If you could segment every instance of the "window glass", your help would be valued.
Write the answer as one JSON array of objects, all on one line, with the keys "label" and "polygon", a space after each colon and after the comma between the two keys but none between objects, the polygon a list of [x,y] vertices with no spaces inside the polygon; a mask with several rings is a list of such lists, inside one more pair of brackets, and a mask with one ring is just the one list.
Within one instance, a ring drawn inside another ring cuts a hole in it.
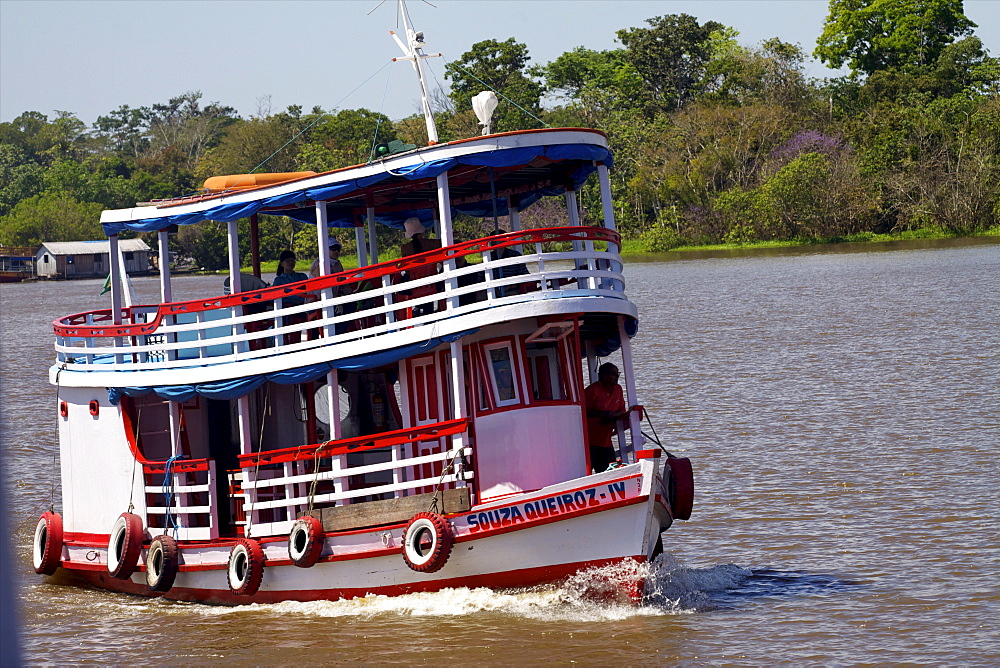
[{"label": "window glass", "polygon": [[557,343],[528,343],[526,347],[528,362],[527,366],[531,375],[533,399],[542,401],[565,400],[567,383]]},{"label": "window glass", "polygon": [[485,346],[484,350],[486,354],[493,387],[495,400],[498,407],[514,404],[519,402],[515,372],[512,357],[510,344],[503,343]]}]

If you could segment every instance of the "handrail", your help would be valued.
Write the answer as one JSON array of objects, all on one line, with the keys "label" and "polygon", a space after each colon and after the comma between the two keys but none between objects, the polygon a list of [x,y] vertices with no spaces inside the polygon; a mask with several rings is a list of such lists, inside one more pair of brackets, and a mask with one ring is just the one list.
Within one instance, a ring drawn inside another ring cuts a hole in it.
[{"label": "handrail", "polygon": [[[618,244],[621,238],[617,233],[602,227],[574,227],[540,228],[507,233],[460,243],[444,248],[436,249],[358,269],[287,284],[211,298],[154,305],[141,305],[123,309],[123,315],[130,319],[136,313],[156,313],[150,322],[115,325],[80,325],[75,323],[99,317],[103,320],[112,318],[112,309],[103,309],[75,314],[55,319],[53,329],[57,336],[86,338],[101,337],[126,337],[152,334],[159,328],[165,316],[183,313],[193,313],[272,302],[284,297],[299,296],[349,284],[369,282],[423,266],[433,265],[458,258],[524,244],[567,241],[603,241]],[[446,272],[440,276],[442,280],[448,276]]]},{"label": "handrail", "polygon": [[468,417],[451,420],[418,427],[395,430],[373,435],[362,436],[257,453],[239,455],[240,468],[253,468],[259,465],[275,464],[296,461],[308,461],[320,457],[330,457],[400,445],[407,443],[431,440],[466,432],[470,421]]},{"label": "handrail", "polygon": [[[191,473],[209,471],[210,459],[204,459],[193,459],[175,460],[170,466],[172,473]],[[165,474],[166,470],[167,462],[142,461],[143,473],[154,474]]]}]

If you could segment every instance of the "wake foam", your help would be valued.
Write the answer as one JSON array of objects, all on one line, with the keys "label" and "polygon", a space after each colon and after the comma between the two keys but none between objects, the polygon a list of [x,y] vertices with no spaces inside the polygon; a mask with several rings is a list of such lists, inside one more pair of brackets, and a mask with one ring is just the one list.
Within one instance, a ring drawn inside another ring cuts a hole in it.
[{"label": "wake foam", "polygon": [[[542,621],[597,621],[620,620],[633,617],[689,614],[717,609],[714,598],[725,592],[741,586],[752,574],[750,570],[734,565],[720,565],[707,568],[689,568],[679,564],[672,556],[663,554],[650,564],[642,564],[629,560],[614,565],[585,569],[559,583],[523,589],[497,590],[486,588],[453,588],[427,593],[416,593],[393,597],[375,595],[340,601],[292,602],[224,608],[198,606],[200,612],[210,615],[242,614],[248,612],[283,615],[296,614],[313,617],[370,619],[385,616],[424,617],[452,617],[487,614],[506,615]],[[644,579],[646,584],[637,605],[632,599],[636,583]]]}]

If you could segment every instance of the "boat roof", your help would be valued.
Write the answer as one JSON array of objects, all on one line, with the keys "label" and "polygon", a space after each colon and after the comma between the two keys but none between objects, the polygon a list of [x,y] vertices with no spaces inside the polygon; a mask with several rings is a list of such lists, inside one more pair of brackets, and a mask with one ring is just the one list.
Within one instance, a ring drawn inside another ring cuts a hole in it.
[{"label": "boat roof", "polygon": [[370,206],[375,207],[377,222],[401,229],[406,218],[416,217],[428,228],[438,219],[436,177],[448,171],[453,214],[488,216],[495,214],[492,192],[496,193],[496,215],[507,215],[508,204],[515,200],[521,210],[543,197],[557,195],[579,187],[600,163],[611,168],[613,162],[606,135],[598,130],[568,128],[510,132],[444,143],[397,154],[372,163],[335,170],[274,185],[228,193],[200,195],[125,209],[103,211],[101,220],[105,233],[110,236],[129,229],[137,231],[158,231],[173,225],[194,224],[209,220],[228,222],[256,214],[287,216],[304,222],[315,223],[316,202],[327,202],[328,225],[332,227],[355,227]]},{"label": "boat roof", "polygon": [[[38,250],[44,249],[50,254],[56,256],[97,253],[110,253],[110,242],[105,239],[101,240],[60,242],[43,242]],[[143,239],[121,239],[119,243],[121,250],[126,252],[141,251],[147,251],[151,249]]]}]

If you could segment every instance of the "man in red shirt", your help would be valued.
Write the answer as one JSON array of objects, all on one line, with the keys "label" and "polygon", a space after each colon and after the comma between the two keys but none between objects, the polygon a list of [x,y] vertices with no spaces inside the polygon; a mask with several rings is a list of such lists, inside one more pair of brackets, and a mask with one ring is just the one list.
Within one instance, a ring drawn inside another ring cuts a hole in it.
[{"label": "man in red shirt", "polygon": [[610,464],[616,461],[616,456],[612,441],[612,436],[617,422],[627,416],[622,388],[618,383],[619,371],[613,363],[605,363],[598,368],[598,380],[586,388],[584,395],[587,420],[588,444],[592,469],[598,473],[606,470]]}]

